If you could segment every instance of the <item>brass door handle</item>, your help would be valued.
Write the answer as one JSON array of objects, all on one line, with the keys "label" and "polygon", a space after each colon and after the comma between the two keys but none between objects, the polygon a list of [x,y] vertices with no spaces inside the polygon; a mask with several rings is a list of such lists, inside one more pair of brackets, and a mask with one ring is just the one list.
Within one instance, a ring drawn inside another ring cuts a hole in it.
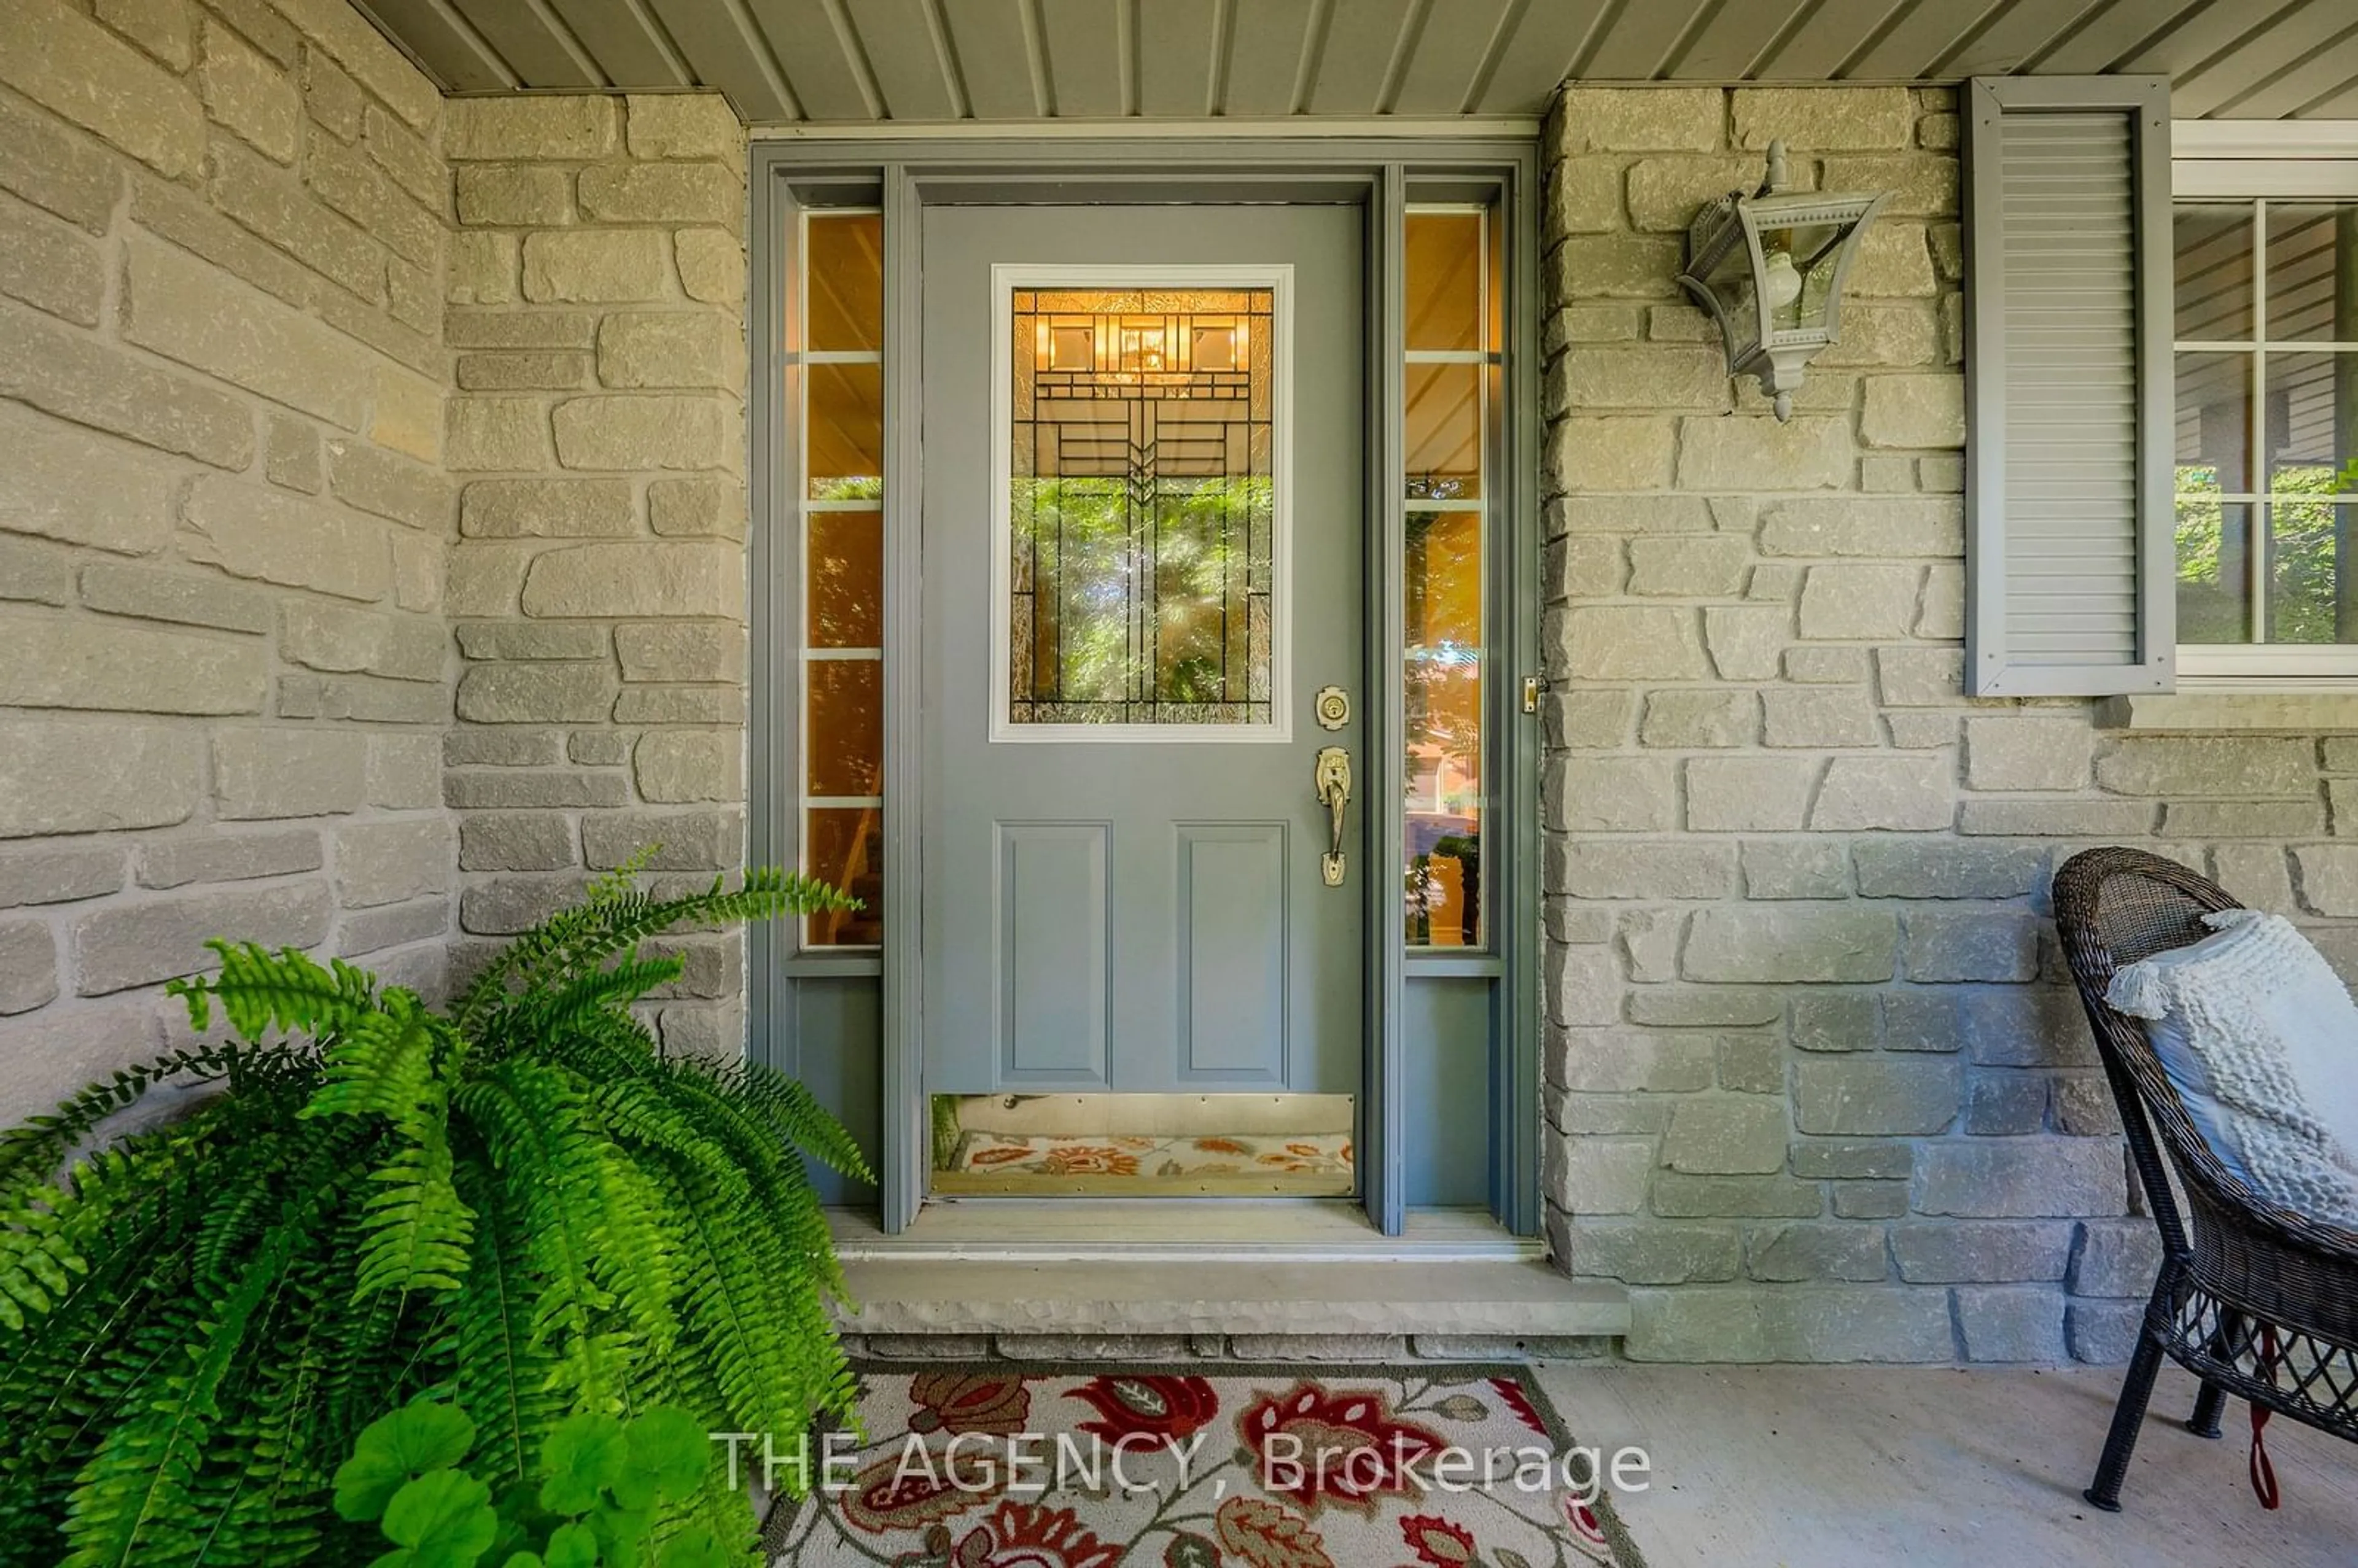
[{"label": "brass door handle", "polygon": [[1328,746],[1319,749],[1314,761],[1314,785],[1317,799],[1330,809],[1331,844],[1320,860],[1324,884],[1333,888],[1343,884],[1346,868],[1344,843],[1347,806],[1352,788],[1352,773],[1349,753],[1340,746]]}]

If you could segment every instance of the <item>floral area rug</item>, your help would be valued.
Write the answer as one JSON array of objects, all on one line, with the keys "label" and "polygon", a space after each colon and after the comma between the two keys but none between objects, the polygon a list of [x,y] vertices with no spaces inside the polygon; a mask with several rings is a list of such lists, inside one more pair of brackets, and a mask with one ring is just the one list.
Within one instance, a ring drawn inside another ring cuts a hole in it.
[{"label": "floral area rug", "polygon": [[808,1457],[813,1495],[776,1514],[765,1542],[769,1562],[802,1568],[1643,1568],[1598,1479],[1611,1458],[1577,1446],[1525,1369],[1512,1367],[1214,1367],[1204,1372],[1008,1366],[860,1367],[862,1436],[841,1433]]}]

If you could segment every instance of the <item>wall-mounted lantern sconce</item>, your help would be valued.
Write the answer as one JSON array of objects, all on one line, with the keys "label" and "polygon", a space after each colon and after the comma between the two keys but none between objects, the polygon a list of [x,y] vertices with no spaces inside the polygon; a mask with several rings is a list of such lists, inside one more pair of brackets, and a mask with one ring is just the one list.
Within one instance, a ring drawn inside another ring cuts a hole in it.
[{"label": "wall-mounted lantern sconce", "polygon": [[1790,417],[1793,390],[1803,381],[1803,366],[1836,338],[1842,290],[1860,238],[1889,198],[1889,193],[1824,193],[1787,191],[1786,150],[1781,140],[1769,144],[1766,181],[1757,192],[1731,191],[1698,213],[1688,232],[1686,264],[1678,282],[1712,314],[1721,329],[1731,375],[1756,375],[1780,421]]}]

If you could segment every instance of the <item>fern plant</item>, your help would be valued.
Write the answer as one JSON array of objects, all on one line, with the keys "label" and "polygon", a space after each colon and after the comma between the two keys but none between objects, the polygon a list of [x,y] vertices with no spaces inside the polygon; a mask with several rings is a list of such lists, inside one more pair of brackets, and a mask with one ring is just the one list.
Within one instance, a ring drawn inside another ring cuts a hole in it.
[{"label": "fern plant", "polygon": [[[827,1314],[844,1287],[805,1157],[867,1177],[851,1137],[797,1082],[758,1066],[665,1056],[632,1005],[681,975],[683,959],[641,950],[662,932],[851,907],[844,894],[806,878],[763,871],[686,897],[652,897],[629,868],[514,941],[442,1012],[345,963],[219,941],[220,972],[172,984],[200,1033],[221,1014],[230,1037],[124,1071],[0,1138],[0,1563],[73,1565],[369,1562],[384,1541],[334,1513],[332,1478],[366,1427],[421,1394],[449,1400],[475,1428],[470,1471],[497,1491],[537,1479],[549,1437],[569,1417],[683,1411],[712,1431],[767,1432],[791,1443],[821,1416],[849,1418],[853,1389]],[[658,1534],[711,1534],[750,1551],[751,1511],[718,1466],[660,1520]],[[216,1085],[185,1119],[77,1155],[105,1120],[164,1083]]]}]

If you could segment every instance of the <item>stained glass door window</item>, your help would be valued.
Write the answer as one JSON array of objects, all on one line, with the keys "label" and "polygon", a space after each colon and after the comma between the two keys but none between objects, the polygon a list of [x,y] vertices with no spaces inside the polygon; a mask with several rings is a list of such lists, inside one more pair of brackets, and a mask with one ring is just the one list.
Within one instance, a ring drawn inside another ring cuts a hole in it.
[{"label": "stained glass door window", "polygon": [[1005,653],[1006,726],[1271,727],[1278,718],[1277,580],[1282,556],[1277,378],[1282,325],[1276,287],[1013,287],[1009,300]]}]

